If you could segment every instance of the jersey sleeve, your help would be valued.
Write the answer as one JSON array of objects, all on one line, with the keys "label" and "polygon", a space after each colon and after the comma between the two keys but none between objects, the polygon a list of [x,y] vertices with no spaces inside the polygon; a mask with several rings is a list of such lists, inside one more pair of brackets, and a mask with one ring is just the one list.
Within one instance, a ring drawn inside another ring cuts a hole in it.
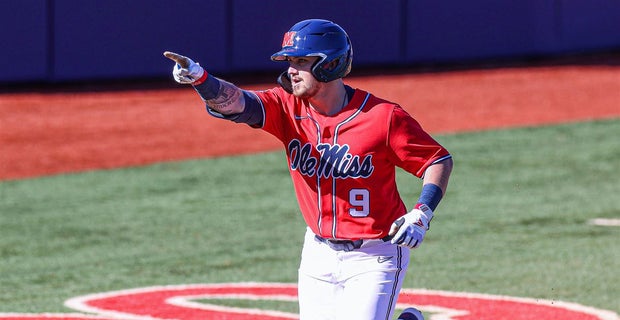
[{"label": "jersey sleeve", "polygon": [[424,130],[416,120],[400,107],[396,106],[393,111],[389,126],[388,139],[389,149],[392,150],[392,158],[396,165],[413,174],[418,177],[423,177],[425,170],[432,164],[451,157],[450,153]]},{"label": "jersey sleeve", "polygon": [[271,89],[262,91],[255,91],[254,93],[261,102],[261,106],[263,110],[264,117],[260,128],[280,139],[284,136],[284,131],[286,131],[289,117],[288,115],[296,105],[294,96],[287,93],[282,89],[277,87]]}]

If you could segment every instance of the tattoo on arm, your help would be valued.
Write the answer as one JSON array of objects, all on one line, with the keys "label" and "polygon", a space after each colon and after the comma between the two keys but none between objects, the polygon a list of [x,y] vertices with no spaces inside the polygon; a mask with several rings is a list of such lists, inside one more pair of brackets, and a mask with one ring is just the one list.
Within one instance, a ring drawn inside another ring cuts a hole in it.
[{"label": "tattoo on arm", "polygon": [[206,104],[212,109],[223,114],[228,114],[235,113],[243,111],[243,109],[239,110],[239,105],[244,103],[241,100],[243,96],[241,89],[240,89],[231,83],[225,81],[221,81],[219,91],[216,97],[212,99],[207,100]]}]

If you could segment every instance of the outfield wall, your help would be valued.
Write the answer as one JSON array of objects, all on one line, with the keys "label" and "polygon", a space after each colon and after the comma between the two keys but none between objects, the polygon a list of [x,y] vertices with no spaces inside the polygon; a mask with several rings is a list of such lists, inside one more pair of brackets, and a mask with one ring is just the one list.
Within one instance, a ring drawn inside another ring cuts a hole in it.
[{"label": "outfield wall", "polygon": [[305,3],[280,0],[51,0],[0,0],[0,37],[1,41],[0,82],[7,83],[35,82],[54,82],[154,77],[164,77],[169,74],[170,63],[160,54],[167,49],[194,57],[212,72],[221,74],[245,71],[267,71],[281,69],[282,65],[270,61],[268,57],[280,47],[282,34],[295,22],[308,18],[325,18],[337,22],[347,30],[353,42],[355,66],[398,65],[504,58],[514,58],[600,51],[620,48],[620,0],[530,0],[508,1],[486,0],[463,1],[455,0],[434,1],[426,0],[315,0]]}]

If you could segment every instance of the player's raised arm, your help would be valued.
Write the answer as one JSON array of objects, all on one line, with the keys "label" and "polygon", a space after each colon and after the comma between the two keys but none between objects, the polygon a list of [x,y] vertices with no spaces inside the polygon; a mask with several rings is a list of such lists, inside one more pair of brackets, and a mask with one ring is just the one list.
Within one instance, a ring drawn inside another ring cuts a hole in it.
[{"label": "player's raised arm", "polygon": [[242,90],[233,84],[217,78],[207,73],[200,64],[185,56],[167,50],[163,55],[176,63],[173,69],[173,76],[176,82],[183,84],[190,84],[194,87],[206,104],[211,110],[223,115],[239,114],[243,112],[245,108],[245,97]]}]

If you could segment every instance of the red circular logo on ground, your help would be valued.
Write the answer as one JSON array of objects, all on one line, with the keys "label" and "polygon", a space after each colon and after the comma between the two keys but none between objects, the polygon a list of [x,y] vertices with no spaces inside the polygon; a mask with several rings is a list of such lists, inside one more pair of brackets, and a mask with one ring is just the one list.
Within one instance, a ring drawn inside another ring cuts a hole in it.
[{"label": "red circular logo on ground", "polygon": [[[66,306],[82,313],[64,314],[34,314],[0,313],[0,320],[51,319],[74,320],[116,320],[120,319],[137,320],[177,319],[182,320],[201,320],[208,319],[239,320],[251,318],[258,320],[274,320],[299,319],[296,314],[272,310],[241,308],[204,303],[207,299],[246,300],[266,300],[297,301],[297,289],[295,284],[275,283],[225,283],[221,284],[203,284],[160,286],[133,289],[93,294],[69,299],[65,302]],[[414,306],[426,313],[431,315],[429,320],[563,320],[568,319],[591,320],[619,320],[618,315],[614,312],[566,302],[492,295],[429,290],[402,289],[397,306],[401,308]]]}]

